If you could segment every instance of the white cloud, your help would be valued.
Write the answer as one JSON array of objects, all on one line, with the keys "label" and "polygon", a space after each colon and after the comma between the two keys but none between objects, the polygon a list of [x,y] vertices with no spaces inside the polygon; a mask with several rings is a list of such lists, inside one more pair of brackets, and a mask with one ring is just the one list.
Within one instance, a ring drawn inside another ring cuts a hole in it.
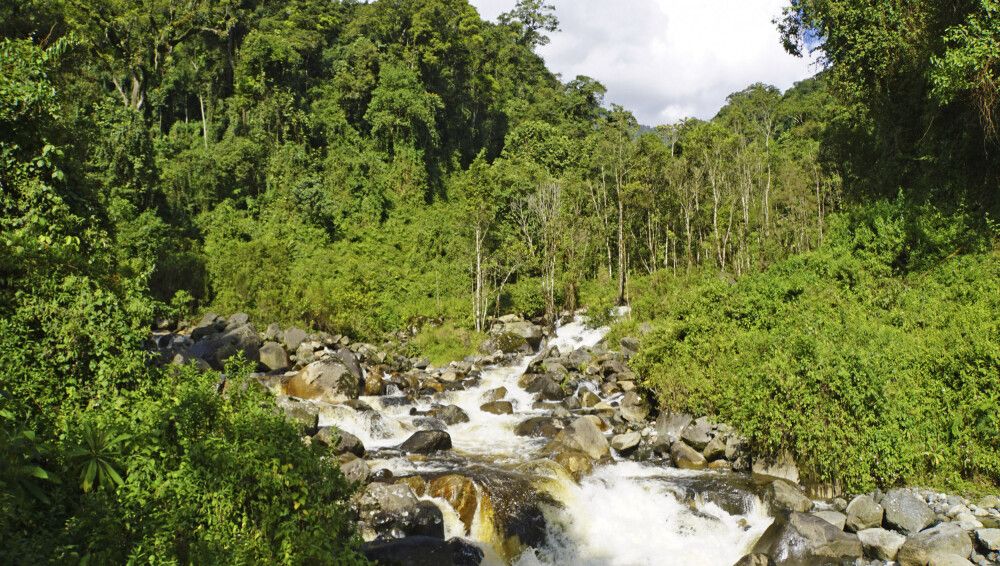
[{"label": "white cloud", "polygon": [[[607,100],[632,110],[641,123],[652,125],[672,122],[684,117],[710,118],[720,109],[728,95],[758,81],[772,84],[784,90],[795,82],[813,75],[818,69],[811,60],[792,57],[782,49],[774,20],[788,0],[549,0],[555,7],[562,31],[551,35],[551,43],[539,49],[550,69],[569,79],[581,74],[600,80],[608,89]],[[470,0],[484,17],[492,19],[513,6],[515,0]]]}]

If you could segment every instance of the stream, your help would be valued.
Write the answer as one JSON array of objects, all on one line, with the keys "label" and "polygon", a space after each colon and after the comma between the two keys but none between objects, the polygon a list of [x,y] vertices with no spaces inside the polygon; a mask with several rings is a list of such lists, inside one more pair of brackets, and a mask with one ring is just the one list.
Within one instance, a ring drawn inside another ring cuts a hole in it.
[{"label": "stream", "polygon": [[[478,385],[412,400],[391,390],[389,395],[360,398],[375,410],[360,412],[344,406],[322,406],[319,425],[337,427],[360,438],[369,451],[368,460],[373,470],[387,469],[395,480],[411,478],[421,484],[450,474],[470,479],[475,486],[475,503],[455,508],[446,498],[420,495],[440,508],[445,518],[445,538],[461,537],[484,549],[484,564],[547,565],[645,565],[730,566],[746,554],[773,521],[749,477],[728,472],[679,470],[653,458],[635,462],[612,451],[612,460],[596,464],[591,472],[576,480],[549,458],[544,449],[548,439],[515,434],[515,428],[528,418],[552,415],[559,404],[539,402],[518,383],[535,355],[524,355],[504,364],[483,368]],[[455,404],[467,413],[469,421],[446,426],[454,448],[427,455],[406,455],[395,449],[415,431],[429,426],[423,415],[434,404]],[[589,328],[580,317],[558,327],[541,351],[557,348],[563,355],[579,348],[592,348],[602,340],[608,328]],[[496,396],[497,387],[507,390],[502,400],[511,402],[514,414],[492,414],[479,407]],[[586,387],[599,396],[601,390],[584,381],[577,387]],[[601,399],[614,405],[620,393]]]}]

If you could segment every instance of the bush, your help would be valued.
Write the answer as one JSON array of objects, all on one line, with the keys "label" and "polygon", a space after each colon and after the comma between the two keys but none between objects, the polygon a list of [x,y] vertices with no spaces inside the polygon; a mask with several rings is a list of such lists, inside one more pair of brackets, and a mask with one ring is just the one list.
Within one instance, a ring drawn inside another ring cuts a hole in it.
[{"label": "bush", "polygon": [[[852,491],[919,481],[951,486],[1000,485],[1000,425],[996,410],[1000,403],[1000,300],[995,283],[1000,280],[1000,251],[956,254],[957,239],[915,237],[901,217],[884,214],[897,208],[885,207],[842,218],[828,245],[815,252],[797,256],[732,284],[714,277],[660,275],[636,286],[635,315],[655,322],[633,364],[665,408],[717,415],[746,433],[756,451],[765,455],[791,448],[809,480],[838,482]],[[946,227],[937,233],[959,233]]]},{"label": "bush", "polygon": [[476,354],[486,335],[451,323],[446,323],[441,325],[425,325],[410,343],[413,356],[426,356],[435,366],[442,366],[452,361],[462,360],[467,356]]}]

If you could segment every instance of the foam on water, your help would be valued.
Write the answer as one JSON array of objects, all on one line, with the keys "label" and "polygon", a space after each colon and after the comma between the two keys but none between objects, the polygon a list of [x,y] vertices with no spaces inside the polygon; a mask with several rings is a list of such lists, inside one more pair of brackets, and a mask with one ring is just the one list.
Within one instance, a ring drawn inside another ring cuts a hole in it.
[{"label": "foam on water", "polygon": [[598,468],[578,484],[566,484],[563,492],[554,494],[565,507],[549,512],[549,543],[546,548],[524,553],[517,566],[560,565],[598,566],[609,565],[631,566],[654,565],[715,566],[732,564],[742,557],[772,522],[763,503],[749,494],[748,511],[745,515],[731,515],[713,503],[696,499],[692,505],[678,498],[670,483],[671,477],[695,473],[624,461]]},{"label": "foam on water", "polygon": [[[746,514],[731,514],[714,504],[697,498],[692,502],[678,497],[678,486],[672,483],[702,472],[690,472],[625,460],[598,467],[578,484],[567,477],[538,479],[561,505],[546,510],[548,542],[544,548],[527,550],[517,562],[517,566],[558,566],[727,565],[737,562],[772,522],[763,504],[750,493]],[[514,429],[523,420],[546,411],[533,409],[534,396],[517,385],[532,358],[525,356],[513,365],[484,368],[477,386],[436,396],[434,403],[458,405],[470,416],[469,422],[448,426],[455,454],[499,464],[514,464],[535,458],[546,439],[516,436]],[[369,450],[397,446],[417,430],[410,412],[412,406],[423,412],[431,408],[431,401],[408,402],[402,397],[365,397],[361,399],[377,411],[359,412],[347,407],[322,407],[321,425],[335,425],[359,437]],[[562,354],[599,344],[609,328],[588,328],[584,319],[578,317],[558,328],[545,348],[557,347]],[[414,459],[393,455],[370,462],[374,468],[386,468],[397,475],[451,471],[462,459]],[[496,415],[480,410],[487,392],[499,387],[508,389],[504,399],[513,403],[514,415]],[[486,547],[486,563],[502,563],[489,545],[488,529],[478,515],[471,536]],[[444,499],[432,499],[444,511],[447,536],[462,536],[464,528]],[[599,388],[583,381],[580,386],[600,395]],[[604,400],[615,401],[620,394]]]}]

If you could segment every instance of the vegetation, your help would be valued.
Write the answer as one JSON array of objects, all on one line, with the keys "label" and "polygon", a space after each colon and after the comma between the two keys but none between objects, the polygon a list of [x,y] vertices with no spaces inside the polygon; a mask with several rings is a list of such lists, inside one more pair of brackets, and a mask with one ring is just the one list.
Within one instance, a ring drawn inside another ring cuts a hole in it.
[{"label": "vegetation", "polygon": [[0,368],[0,562],[191,562],[355,562],[357,542],[342,507],[350,491],[334,465],[298,441],[298,431],[273,414],[269,399],[241,383],[241,371],[231,367],[225,393],[215,392],[218,375],[177,374],[157,368],[145,349],[150,323],[158,316],[185,317],[207,307],[374,340],[404,327],[417,335],[411,344],[439,363],[474,350],[493,315],[510,312],[553,320],[561,311],[589,305],[598,319],[614,305],[634,302],[636,317],[655,321],[636,363],[665,406],[717,413],[747,431],[761,450],[794,449],[811,475],[855,487],[909,481],[1000,483],[997,420],[997,196],[997,1],[908,3],[793,0],[780,24],[790,49],[820,48],[829,68],[784,93],[760,83],[734,94],[715,118],[647,128],[621,107],[605,105],[603,85],[585,75],[561,81],[534,52],[559,25],[549,5],[522,0],[496,22],[484,22],[466,0],[332,1],[0,0]]}]

